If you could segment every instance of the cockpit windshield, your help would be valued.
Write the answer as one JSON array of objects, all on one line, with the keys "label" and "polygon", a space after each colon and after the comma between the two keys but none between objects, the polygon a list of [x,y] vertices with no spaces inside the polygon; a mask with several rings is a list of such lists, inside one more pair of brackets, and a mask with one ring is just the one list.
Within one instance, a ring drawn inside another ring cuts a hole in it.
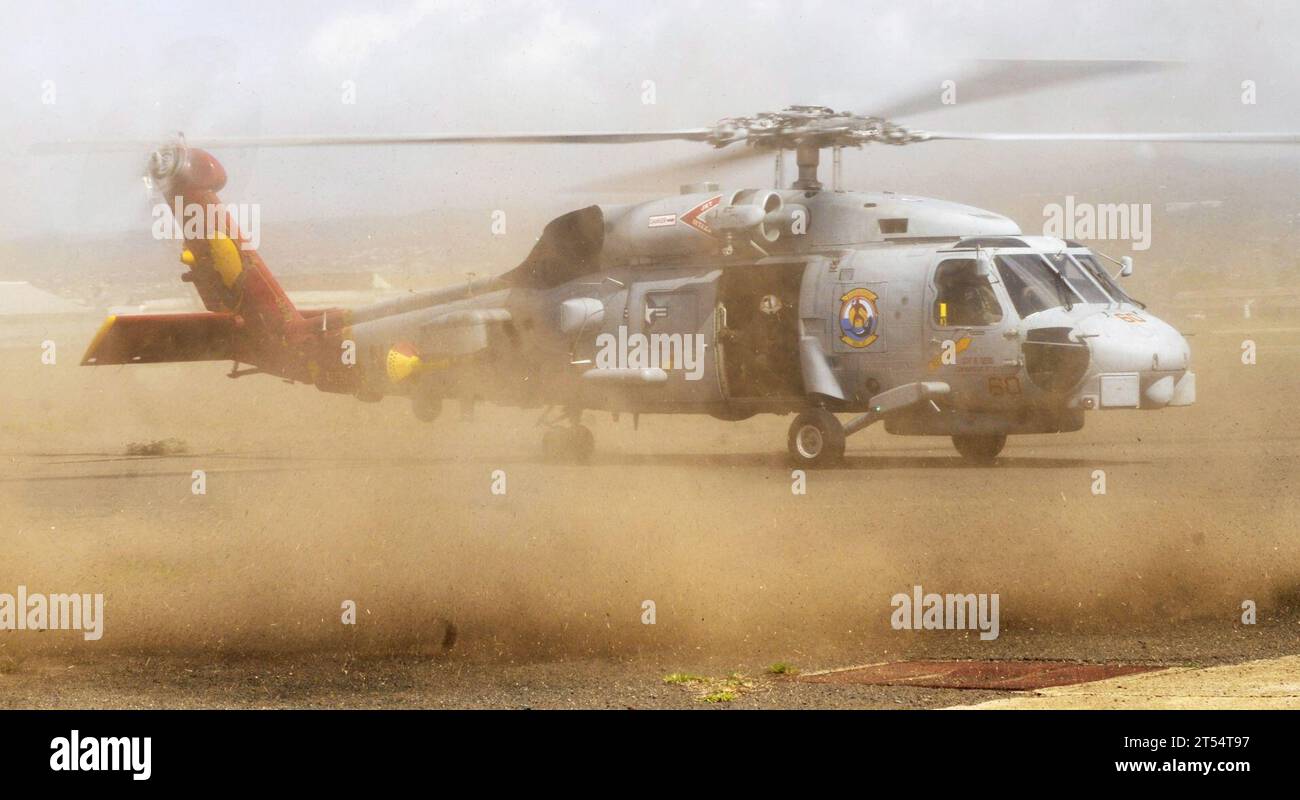
[{"label": "cockpit windshield", "polygon": [[1075,292],[1087,303],[1099,303],[1106,304],[1112,302],[1103,290],[1087,276],[1083,268],[1076,263],[1066,253],[1049,253],[1044,256],[1052,266],[1066,281]]},{"label": "cockpit windshield", "polygon": [[1081,301],[1079,294],[1073,289],[1064,277],[1051,268],[1041,256],[1031,253],[997,255],[995,261],[999,275],[1019,315],[1023,318],[1035,313],[1061,306],[1069,306]]},{"label": "cockpit windshield", "polygon": [[1116,302],[1127,302],[1136,304],[1110,276],[1093,255],[1085,253],[1072,253],[1072,258],[1076,261],[1103,287]]}]

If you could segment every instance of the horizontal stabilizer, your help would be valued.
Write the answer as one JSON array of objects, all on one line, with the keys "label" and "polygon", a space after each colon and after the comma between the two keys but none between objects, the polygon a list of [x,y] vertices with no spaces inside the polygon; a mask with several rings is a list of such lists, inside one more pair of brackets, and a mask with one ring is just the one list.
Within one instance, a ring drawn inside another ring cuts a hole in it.
[{"label": "horizontal stabilizer", "polygon": [[235,360],[234,332],[236,327],[235,315],[226,313],[191,313],[179,314],[108,316],[86,352],[81,365],[108,365],[216,360]]}]

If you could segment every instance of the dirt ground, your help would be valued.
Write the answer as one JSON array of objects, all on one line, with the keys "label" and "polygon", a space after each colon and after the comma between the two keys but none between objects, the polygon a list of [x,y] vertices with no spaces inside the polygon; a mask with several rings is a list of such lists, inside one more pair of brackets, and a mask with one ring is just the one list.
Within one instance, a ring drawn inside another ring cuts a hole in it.
[{"label": "dirt ground", "polygon": [[[229,380],[226,363],[86,369],[75,365],[91,332],[59,342],[57,366],[42,366],[38,344],[0,349],[0,591],[104,593],[104,638],[87,642],[75,631],[0,631],[0,707],[930,707],[977,703],[1001,692],[808,684],[766,672],[776,662],[811,670],[910,658],[1049,658],[1179,665],[1225,664],[1300,653],[1300,435],[1294,411],[1300,392],[1300,329],[1204,322],[1191,325],[1199,404],[1156,412],[1094,412],[1079,434],[1013,438],[993,468],[966,467],[944,439],[891,437],[874,428],[851,439],[845,467],[809,475],[807,495],[794,496],[783,450],[788,417],[765,416],[739,423],[685,417],[589,418],[599,449],[589,467],[543,463],[536,412],[480,406],[469,422],[451,405],[434,425],[420,424],[400,398],[371,405],[258,376]],[[927,591],[1000,594],[1001,636],[987,643],[971,631],[893,631],[891,597],[916,585]],[[129,445],[174,438],[187,453],[128,457]],[[1258,364],[1240,364],[1241,340],[1258,342]],[[1241,624],[1243,600],[1258,604],[1259,624]],[[1092,495],[1094,469],[1106,471],[1106,495]],[[192,471],[206,472],[206,495],[192,494]],[[357,625],[342,624],[343,603],[357,605]],[[505,471],[506,494],[491,493],[496,470]],[[723,690],[735,699],[710,705],[700,697]],[[654,602],[655,624],[643,624],[644,601]],[[673,672],[707,679],[666,684]]]}]

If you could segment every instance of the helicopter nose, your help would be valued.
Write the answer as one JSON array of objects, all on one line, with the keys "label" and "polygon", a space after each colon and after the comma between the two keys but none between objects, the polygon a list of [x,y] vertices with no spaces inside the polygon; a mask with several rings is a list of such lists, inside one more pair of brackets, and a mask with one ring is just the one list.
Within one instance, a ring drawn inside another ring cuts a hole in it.
[{"label": "helicopter nose", "polygon": [[1195,398],[1195,376],[1190,370],[1190,347],[1185,337],[1173,327],[1144,311],[1107,312],[1085,320],[1079,327],[1078,336],[1089,344],[1096,381],[1096,402],[1103,407],[1122,407],[1151,409],[1192,404]]}]

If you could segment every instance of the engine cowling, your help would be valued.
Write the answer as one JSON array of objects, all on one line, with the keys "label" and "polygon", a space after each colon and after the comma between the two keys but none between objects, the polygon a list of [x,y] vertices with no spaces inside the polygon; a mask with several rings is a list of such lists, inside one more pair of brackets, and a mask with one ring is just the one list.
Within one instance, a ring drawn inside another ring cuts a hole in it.
[{"label": "engine cowling", "polygon": [[729,245],[739,249],[748,241],[764,249],[795,233],[801,221],[806,232],[807,208],[785,203],[781,193],[771,190],[743,190],[729,194],[717,190],[680,195],[631,206],[601,208],[608,225],[602,253],[606,264],[648,259],[657,259],[717,254]]}]

